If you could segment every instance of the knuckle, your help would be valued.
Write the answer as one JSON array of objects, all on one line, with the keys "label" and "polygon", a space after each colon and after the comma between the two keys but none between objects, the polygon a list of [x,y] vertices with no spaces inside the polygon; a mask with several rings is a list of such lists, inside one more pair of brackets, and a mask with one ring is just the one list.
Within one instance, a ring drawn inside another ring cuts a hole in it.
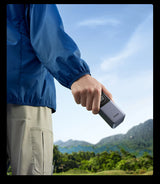
[{"label": "knuckle", "polygon": [[86,95],[87,91],[87,89],[85,88],[81,90],[80,93],[82,95]]},{"label": "knuckle", "polygon": [[87,92],[90,96],[92,94],[94,90],[92,89],[94,88],[89,88],[88,90],[87,88]]},{"label": "knuckle", "polygon": [[99,88],[95,88],[94,91],[94,93],[99,95],[100,93],[101,95],[101,89]]}]

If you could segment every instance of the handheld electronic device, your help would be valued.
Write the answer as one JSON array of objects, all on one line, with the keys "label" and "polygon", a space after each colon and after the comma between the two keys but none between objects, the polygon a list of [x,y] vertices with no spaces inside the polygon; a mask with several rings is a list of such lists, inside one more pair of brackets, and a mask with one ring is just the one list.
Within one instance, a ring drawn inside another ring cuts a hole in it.
[{"label": "handheld electronic device", "polygon": [[107,95],[102,92],[101,96],[100,109],[99,114],[112,128],[116,128],[120,123],[122,123],[125,117],[125,114],[115,105],[116,104],[112,102]]}]

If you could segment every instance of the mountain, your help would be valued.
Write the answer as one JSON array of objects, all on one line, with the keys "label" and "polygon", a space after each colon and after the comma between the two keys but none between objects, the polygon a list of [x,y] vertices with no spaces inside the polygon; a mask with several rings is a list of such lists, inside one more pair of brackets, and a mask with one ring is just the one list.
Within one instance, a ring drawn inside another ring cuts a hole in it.
[{"label": "mountain", "polygon": [[65,142],[61,141],[59,141],[55,142],[55,145],[58,145],[59,149],[62,153],[69,153],[81,151],[88,151],[98,153],[105,151],[120,151],[121,148],[125,149],[125,150],[138,155],[140,156],[145,152],[149,152],[147,153],[153,154],[153,121],[154,120],[150,119],[141,124],[140,122],[140,124],[133,127],[125,134],[119,134],[107,137],[100,140],[97,144],[93,144],[83,141],[73,140],[71,139]]},{"label": "mountain", "polygon": [[93,145],[93,144],[83,141],[81,141],[69,139],[68,141],[64,142],[60,140],[54,143],[57,145],[61,147],[67,147],[82,146],[89,146]]}]

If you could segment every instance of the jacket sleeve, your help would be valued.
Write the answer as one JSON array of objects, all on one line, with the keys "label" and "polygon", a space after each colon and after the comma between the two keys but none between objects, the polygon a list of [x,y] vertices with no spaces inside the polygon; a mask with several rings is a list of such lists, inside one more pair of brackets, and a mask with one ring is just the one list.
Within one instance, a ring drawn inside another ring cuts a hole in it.
[{"label": "jacket sleeve", "polygon": [[80,52],[77,46],[73,40],[66,34],[64,30],[62,21],[57,8],[56,5],[50,4],[30,4],[30,22],[29,27],[30,25],[30,37],[32,46],[38,58],[55,78],[65,87],[70,88],[73,82],[80,78],[82,76],[86,74],[90,74],[90,70],[86,62],[80,58]]}]

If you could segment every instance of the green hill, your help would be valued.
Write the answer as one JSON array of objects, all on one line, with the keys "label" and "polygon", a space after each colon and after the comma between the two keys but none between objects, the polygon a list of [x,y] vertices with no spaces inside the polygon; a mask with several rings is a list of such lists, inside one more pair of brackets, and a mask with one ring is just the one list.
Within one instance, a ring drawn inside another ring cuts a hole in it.
[{"label": "green hill", "polygon": [[138,124],[140,125],[135,126],[129,130],[126,134],[119,134],[107,137],[102,139],[96,144],[91,144],[87,142],[74,140],[71,139],[65,142],[61,141],[54,142],[56,143],[54,144],[59,146],[59,148],[60,152],[65,153],[69,153],[81,151],[88,151],[98,153],[105,151],[120,151],[121,148],[125,149],[125,150],[135,154],[140,157],[144,152],[147,152],[152,155],[153,153],[153,121],[154,120],[150,119],[142,123]]}]

